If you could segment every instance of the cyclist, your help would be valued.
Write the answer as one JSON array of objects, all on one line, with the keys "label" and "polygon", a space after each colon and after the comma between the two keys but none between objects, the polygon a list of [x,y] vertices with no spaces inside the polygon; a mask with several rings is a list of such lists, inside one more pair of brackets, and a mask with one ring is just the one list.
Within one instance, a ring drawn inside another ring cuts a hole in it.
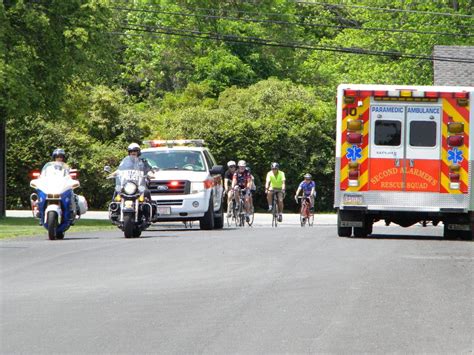
[{"label": "cyclist", "polygon": [[256,191],[255,179],[251,171],[250,167],[247,166],[246,169],[250,174],[251,180],[251,190],[250,188],[251,197],[249,201],[250,203],[249,207],[249,211],[254,212],[253,199],[255,195]]},{"label": "cyclist", "polygon": [[238,170],[234,174],[232,184],[232,188],[234,191],[234,199],[239,206],[240,201],[240,197],[243,192],[244,195],[244,202],[245,218],[248,223],[250,221],[249,214],[249,209],[251,205],[251,194],[252,180],[250,172],[246,168],[246,163],[243,159],[238,162]]},{"label": "cyclist", "polygon": [[272,207],[273,193],[277,194],[278,206],[279,213],[278,218],[279,223],[282,221],[283,201],[285,192],[286,184],[286,180],[284,172],[279,170],[279,165],[276,161],[271,164],[271,171],[267,172],[265,187],[265,191],[267,194],[267,200],[269,208],[268,211],[270,212],[272,211]]},{"label": "cyclist", "polygon": [[231,216],[231,212],[233,195],[232,183],[234,174],[236,170],[237,166],[236,162],[232,160],[230,160],[227,164],[228,168],[224,175],[224,193],[226,194],[228,203],[227,214],[228,218],[232,217]]},{"label": "cyclist", "polygon": [[304,175],[304,180],[300,183],[298,188],[295,194],[295,201],[298,202],[298,196],[302,190],[303,196],[310,199],[310,210],[312,211],[314,210],[314,206],[315,188],[316,185],[312,178],[311,174],[308,173]]}]

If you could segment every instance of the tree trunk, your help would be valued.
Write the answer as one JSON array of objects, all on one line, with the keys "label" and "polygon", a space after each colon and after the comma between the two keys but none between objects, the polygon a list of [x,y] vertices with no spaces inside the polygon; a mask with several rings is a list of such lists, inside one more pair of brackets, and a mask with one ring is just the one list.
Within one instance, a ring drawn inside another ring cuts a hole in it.
[{"label": "tree trunk", "polygon": [[6,117],[2,116],[0,119],[0,218],[5,217],[6,213]]}]

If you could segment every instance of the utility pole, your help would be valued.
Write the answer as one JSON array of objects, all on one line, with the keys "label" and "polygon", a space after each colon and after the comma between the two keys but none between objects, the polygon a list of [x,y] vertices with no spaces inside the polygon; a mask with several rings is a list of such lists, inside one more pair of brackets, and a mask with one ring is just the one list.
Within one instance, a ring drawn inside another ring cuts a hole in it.
[{"label": "utility pole", "polygon": [[0,218],[5,217],[6,215],[6,119],[5,115],[0,115]]}]

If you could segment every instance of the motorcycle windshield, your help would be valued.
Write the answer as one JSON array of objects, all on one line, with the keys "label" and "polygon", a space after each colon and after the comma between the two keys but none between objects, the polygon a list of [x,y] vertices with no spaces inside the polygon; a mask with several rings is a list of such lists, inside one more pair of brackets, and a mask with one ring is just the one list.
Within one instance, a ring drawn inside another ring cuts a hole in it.
[{"label": "motorcycle windshield", "polygon": [[54,177],[59,178],[68,177],[69,175],[69,169],[67,165],[63,163],[59,162],[48,162],[43,168],[41,172],[41,177],[46,177],[50,178]]},{"label": "motorcycle windshield", "polygon": [[123,187],[127,182],[133,182],[139,187],[140,191],[144,191],[146,182],[143,168],[143,163],[137,158],[129,156],[123,159],[118,169],[116,177],[116,187],[119,189]]}]

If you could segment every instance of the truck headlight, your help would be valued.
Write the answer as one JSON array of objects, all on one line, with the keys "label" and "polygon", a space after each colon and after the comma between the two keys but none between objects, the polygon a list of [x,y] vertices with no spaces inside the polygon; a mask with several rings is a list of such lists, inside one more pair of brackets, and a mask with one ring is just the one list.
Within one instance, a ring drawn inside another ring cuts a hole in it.
[{"label": "truck headlight", "polygon": [[203,192],[208,189],[212,188],[214,185],[214,179],[213,181],[212,177],[201,182],[192,182],[191,185],[191,193],[198,193]]},{"label": "truck headlight", "polygon": [[201,192],[205,191],[204,182],[192,182],[191,185],[191,189],[190,189],[192,194],[200,193]]},{"label": "truck headlight", "polygon": [[126,194],[131,195],[135,194],[137,191],[137,185],[135,183],[131,182],[126,182],[123,188],[123,190]]}]

